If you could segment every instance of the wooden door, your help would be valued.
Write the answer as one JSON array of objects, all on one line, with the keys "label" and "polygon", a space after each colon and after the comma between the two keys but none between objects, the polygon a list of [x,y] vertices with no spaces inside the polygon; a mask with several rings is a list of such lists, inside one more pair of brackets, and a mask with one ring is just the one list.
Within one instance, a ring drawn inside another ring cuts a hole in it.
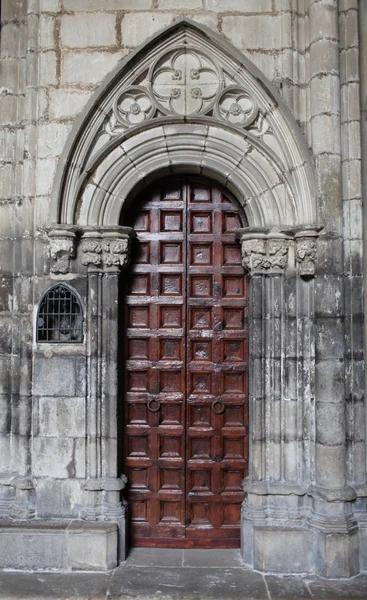
[{"label": "wooden door", "polygon": [[132,224],[138,234],[131,270],[127,277],[125,335],[125,410],[124,449],[125,472],[128,478],[128,495],[132,545],[178,547],[238,547],[240,537],[240,510],[244,495],[241,484],[247,473],[248,444],[247,301],[246,280],[241,263],[240,247],[234,236],[234,231],[245,224],[241,211],[220,189],[191,178],[175,179],[162,183],[144,194],[135,205],[139,207]]}]

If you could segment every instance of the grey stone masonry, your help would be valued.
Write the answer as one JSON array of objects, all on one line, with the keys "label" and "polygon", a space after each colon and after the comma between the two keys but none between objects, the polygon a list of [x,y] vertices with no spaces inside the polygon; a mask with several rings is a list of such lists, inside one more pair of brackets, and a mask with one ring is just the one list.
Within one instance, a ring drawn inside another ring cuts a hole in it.
[{"label": "grey stone masonry", "polygon": [[[246,495],[241,514],[241,555],[248,568],[270,572],[315,574],[331,578],[350,577],[367,570],[367,491],[364,350],[364,314],[366,169],[366,7],[355,0],[75,0],[1,0],[0,77],[0,567],[22,569],[111,569],[126,558],[128,517],[124,496],[123,447],[120,412],[125,400],[120,384],[119,332],[124,306],[119,290],[130,260],[131,212],[136,197],[152,182],[168,175],[199,175],[223,187],[243,208],[249,226],[235,234],[242,253],[243,274],[249,281],[249,471],[243,485]],[[75,296],[82,314],[81,339],[47,343],[36,337],[41,302],[46,292],[60,283]]]}]

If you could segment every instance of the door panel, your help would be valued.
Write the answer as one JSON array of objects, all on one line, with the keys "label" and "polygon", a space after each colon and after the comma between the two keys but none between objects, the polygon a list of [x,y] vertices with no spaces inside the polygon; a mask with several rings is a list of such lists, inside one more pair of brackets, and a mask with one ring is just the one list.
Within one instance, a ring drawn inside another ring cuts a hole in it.
[{"label": "door panel", "polygon": [[185,547],[226,547],[239,545],[240,507],[244,497],[241,484],[247,472],[248,377],[247,368],[247,293],[239,246],[234,239],[234,231],[244,225],[238,208],[218,189],[193,180],[177,179],[173,182],[162,184],[140,201],[140,209],[132,224],[139,236],[126,296],[125,429],[125,467],[127,476],[132,540],[133,545],[155,545]]}]

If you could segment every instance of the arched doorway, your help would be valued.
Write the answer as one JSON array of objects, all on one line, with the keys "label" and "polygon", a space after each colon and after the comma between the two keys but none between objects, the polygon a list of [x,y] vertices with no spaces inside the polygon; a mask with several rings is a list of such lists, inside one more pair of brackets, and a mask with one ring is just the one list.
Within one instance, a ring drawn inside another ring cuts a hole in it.
[{"label": "arched doorway", "polygon": [[161,181],[143,192],[133,204],[137,207],[129,223],[138,233],[130,270],[126,275],[124,344],[124,470],[127,476],[131,544],[145,546],[196,547],[240,547],[240,509],[244,497],[242,482],[247,473],[248,445],[248,386],[247,281],[241,262],[240,246],[234,232],[246,224],[245,216],[239,206],[220,188],[202,179],[177,176]]}]

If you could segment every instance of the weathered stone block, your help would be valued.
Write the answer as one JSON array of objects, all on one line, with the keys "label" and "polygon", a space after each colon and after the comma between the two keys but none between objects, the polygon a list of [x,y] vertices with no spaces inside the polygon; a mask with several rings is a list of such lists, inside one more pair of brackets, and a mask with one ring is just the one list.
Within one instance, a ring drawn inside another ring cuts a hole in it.
[{"label": "weathered stone block", "polygon": [[289,529],[278,527],[274,530],[258,527],[254,527],[254,552],[253,567],[256,569],[282,573],[286,572],[289,564],[292,563],[293,572],[298,572],[303,573],[311,571],[313,564],[312,556],[313,536],[311,531],[304,529]]},{"label": "weathered stone block", "polygon": [[85,398],[70,398],[40,397],[38,403],[38,423],[35,423],[35,429],[38,435],[45,437],[83,437],[85,430]]},{"label": "weathered stone block", "polygon": [[168,13],[129,13],[124,16],[121,27],[122,43],[124,46],[135,47],[144,41],[148,37],[171,23],[173,19],[173,15]]},{"label": "weathered stone block", "polygon": [[40,478],[37,482],[37,515],[41,518],[78,518],[83,500],[83,492],[81,488],[81,479],[70,479],[56,480],[49,478]]},{"label": "weathered stone block", "polygon": [[340,402],[344,401],[344,361],[330,358],[330,359],[321,361],[319,360],[316,365],[316,396],[319,401],[332,402]]},{"label": "weathered stone block", "polygon": [[51,50],[55,48],[55,18],[48,16],[43,16],[41,15],[39,23],[39,41],[40,47],[44,50]]},{"label": "weathered stone block", "polygon": [[38,523],[14,523],[0,526],[0,563],[3,568],[28,569],[51,568],[55,568],[62,569],[67,567],[67,546],[65,532],[60,528],[60,524],[55,524],[53,528],[52,522],[48,522],[45,526]]},{"label": "weathered stone block", "polygon": [[41,86],[53,85],[57,83],[56,72],[56,65],[57,67],[56,55],[54,51],[49,51],[45,52],[41,52],[39,56],[39,82]]},{"label": "weathered stone block", "polygon": [[169,9],[180,10],[198,9],[202,8],[202,0],[159,0],[158,8],[165,10]]},{"label": "weathered stone block", "polygon": [[[103,7],[104,11],[138,10],[142,10],[151,8],[151,0],[104,0]],[[100,0],[63,0],[63,5],[66,10],[77,11],[98,11],[102,9]]]},{"label": "weathered stone block", "polygon": [[77,53],[69,52],[64,52],[62,58],[62,73],[61,77],[62,83],[93,85],[101,82],[105,75],[112,71],[122,56],[121,52],[117,53],[87,52],[81,52]]},{"label": "weathered stone block", "polygon": [[67,357],[55,356],[51,358],[47,358],[40,356],[36,356],[34,363],[34,373],[33,394],[39,396],[75,396],[75,359],[72,357]]},{"label": "weathered stone block", "polygon": [[50,101],[49,110],[50,119],[68,119],[73,118],[79,114],[87,102],[92,92],[81,89],[76,90],[72,89],[68,90],[62,89],[51,89],[49,92]]},{"label": "weathered stone block", "polygon": [[118,542],[118,532],[116,524],[100,523],[76,522],[70,524],[67,529],[68,557],[68,564],[72,569],[85,570],[108,570],[116,567],[118,560],[117,554]]},{"label": "weathered stone block", "polygon": [[271,50],[291,47],[291,18],[289,13],[282,15],[263,15],[255,16],[251,15],[247,16],[224,16],[222,20],[222,31],[236,47],[246,50],[256,49]]},{"label": "weathered stone block", "polygon": [[208,10],[219,12],[229,12],[252,13],[271,12],[272,8],[271,0],[247,0],[244,3],[243,0],[231,0],[230,4],[227,0],[206,0],[206,6]]},{"label": "weathered stone block", "polygon": [[85,475],[85,440],[78,438],[59,438],[33,437],[34,475],[37,477],[49,477],[57,479],[78,478],[83,478]]},{"label": "weathered stone block", "polygon": [[317,558],[315,565],[315,569],[317,574],[324,577],[337,578],[347,578],[351,577],[359,572],[358,544],[359,543],[357,531],[350,535],[338,535],[317,533],[315,538]]},{"label": "weathered stone block", "polygon": [[344,444],[345,440],[345,408],[343,404],[339,403],[316,402],[317,419],[316,422],[316,442],[323,445],[334,446],[340,444]]},{"label": "weathered stone block", "polygon": [[61,19],[61,26],[60,33],[62,46],[70,48],[103,47],[112,46],[116,44],[116,19],[115,15],[109,14],[104,14],[102,20],[100,14],[84,14],[80,15],[64,15]]},{"label": "weathered stone block", "polygon": [[40,11],[43,12],[58,12],[60,9],[60,0],[40,0]]},{"label": "weathered stone block", "polygon": [[47,158],[60,155],[64,147],[70,128],[70,126],[63,124],[52,123],[39,126],[38,143],[38,154],[39,158]]},{"label": "weathered stone block", "polygon": [[36,165],[36,185],[37,195],[42,196],[49,195],[51,192],[54,178],[56,170],[56,160],[53,158],[47,158],[43,159],[38,159]]}]

